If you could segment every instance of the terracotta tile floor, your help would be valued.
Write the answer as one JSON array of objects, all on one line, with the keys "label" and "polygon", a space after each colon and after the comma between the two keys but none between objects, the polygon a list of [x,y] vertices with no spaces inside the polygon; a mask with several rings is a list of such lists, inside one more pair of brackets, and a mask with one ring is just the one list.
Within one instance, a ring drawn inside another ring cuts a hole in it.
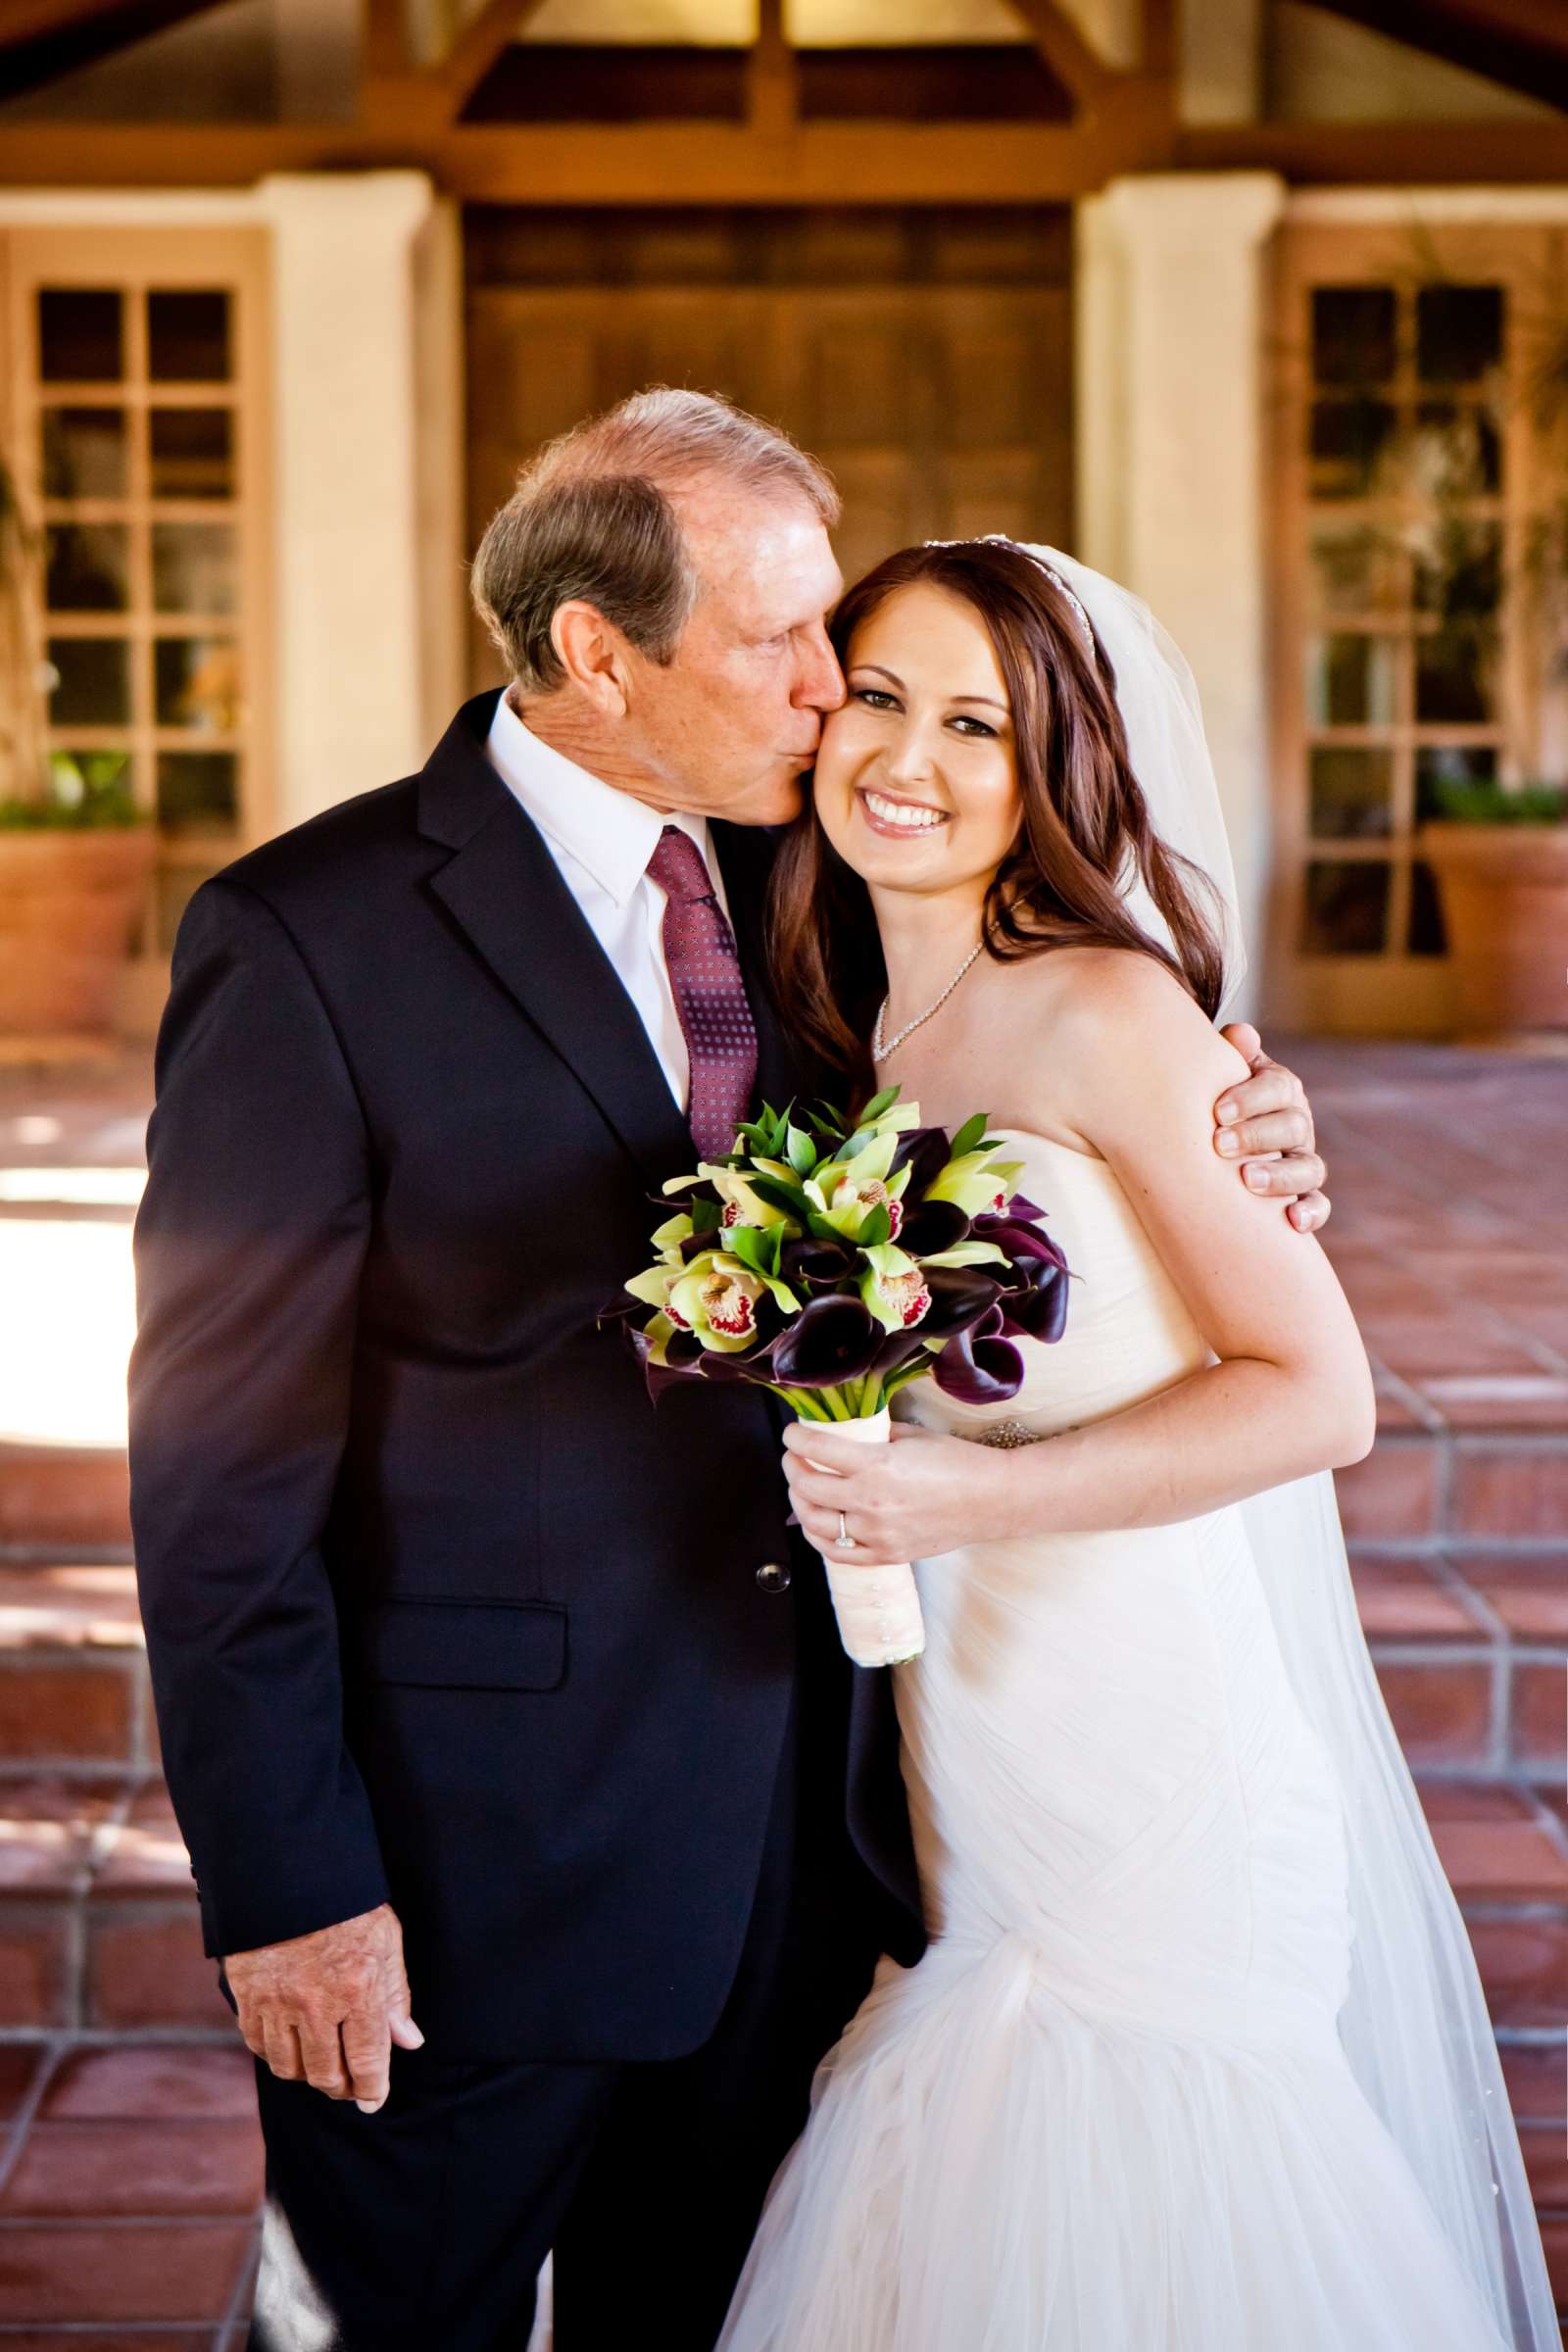
[{"label": "terracotta tile floor", "polygon": [[[1336,1214],[1326,1236],[1373,1354],[1381,1407],[1379,1447],[1342,1486],[1363,1623],[1482,1967],[1558,2287],[1568,2303],[1568,1254],[1561,1212],[1568,1158],[1568,1065],[1425,1048],[1269,1041],[1308,1079],[1334,1179]],[[157,1772],[124,1543],[123,1473],[112,1429],[8,1429],[0,1408],[0,2352],[237,2352],[244,2335],[261,2177],[250,2070],[196,1946],[186,1860]],[[124,1316],[93,1310],[129,1232],[124,1171],[139,1164],[148,1087],[144,1058],[45,1076],[0,1068],[0,1246],[53,1241],[69,1262],[73,1228],[88,1229],[104,1262],[83,1289],[66,1362],[102,1352],[95,1412],[119,1384]],[[76,1196],[101,1172],[102,1199],[53,1199],[50,1169],[77,1170]],[[24,1364],[7,1386],[0,1330],[0,1404],[40,1395]]]}]

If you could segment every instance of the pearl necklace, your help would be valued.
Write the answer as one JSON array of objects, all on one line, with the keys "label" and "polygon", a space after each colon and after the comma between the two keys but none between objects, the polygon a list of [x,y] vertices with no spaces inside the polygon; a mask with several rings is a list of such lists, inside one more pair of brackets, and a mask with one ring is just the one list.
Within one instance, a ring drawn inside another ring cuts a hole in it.
[{"label": "pearl necklace", "polygon": [[967,955],[939,995],[924,1010],[899,1030],[891,1040],[885,1039],[884,1028],[891,998],[884,997],[874,1026],[872,1046],[874,1059],[879,1063],[884,1060],[943,1006],[979,956],[985,944],[983,937]]}]

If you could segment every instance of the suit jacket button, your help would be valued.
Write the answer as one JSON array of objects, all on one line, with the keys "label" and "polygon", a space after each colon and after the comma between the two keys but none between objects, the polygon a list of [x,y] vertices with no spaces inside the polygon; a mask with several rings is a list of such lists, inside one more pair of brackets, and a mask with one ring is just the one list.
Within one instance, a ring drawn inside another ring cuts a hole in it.
[{"label": "suit jacket button", "polygon": [[765,1592],[780,1592],[786,1590],[791,1582],[791,1571],[787,1566],[777,1563],[765,1563],[756,1570],[756,1583]]}]

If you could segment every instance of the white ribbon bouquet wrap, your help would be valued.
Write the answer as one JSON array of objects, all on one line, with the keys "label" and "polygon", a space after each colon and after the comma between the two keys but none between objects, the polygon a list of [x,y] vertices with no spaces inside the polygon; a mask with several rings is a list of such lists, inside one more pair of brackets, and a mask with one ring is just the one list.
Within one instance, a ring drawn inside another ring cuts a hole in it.
[{"label": "white ribbon bouquet wrap", "polygon": [[[887,1444],[891,1398],[910,1381],[929,1375],[952,1396],[971,1404],[1009,1401],[1023,1381],[1017,1337],[1054,1342],[1066,1324],[1068,1275],[1064,1257],[1041,1225],[1042,1211],[1012,1190],[1018,1170],[979,1113],[954,1134],[922,1125],[918,1108],[890,1088],[852,1119],[831,1103],[763,1111],[737,1132],[734,1152],[665,1186],[684,1205],[653,1234],[657,1261],[632,1279],[607,1314],[625,1321],[655,1398],[669,1380],[740,1381],[772,1390],[802,1417],[863,1444]],[[855,1663],[871,1667],[913,1660],[925,1646],[918,1595],[910,1564],[862,1562],[848,1541],[825,1564],[842,1641]]]}]

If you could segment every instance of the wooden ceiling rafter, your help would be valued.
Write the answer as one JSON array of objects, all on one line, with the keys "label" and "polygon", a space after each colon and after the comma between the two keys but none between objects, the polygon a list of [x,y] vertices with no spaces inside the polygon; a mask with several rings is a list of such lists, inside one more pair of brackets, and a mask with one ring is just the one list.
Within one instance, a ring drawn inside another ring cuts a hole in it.
[{"label": "wooden ceiling rafter", "polygon": [[1057,0],[1008,0],[1046,65],[1070,93],[1079,111],[1091,111],[1112,83],[1125,79],[1093,47]]},{"label": "wooden ceiling rafter", "polygon": [[19,96],[43,87],[77,69],[102,60],[220,4],[220,0],[5,0],[0,9],[0,98]]},{"label": "wooden ceiling rafter", "polygon": [[762,137],[775,138],[791,136],[799,124],[799,74],[795,50],[787,36],[784,20],[784,0],[759,0],[759,31],[748,60],[748,122],[753,131]]},{"label": "wooden ceiling rafter", "polygon": [[447,96],[451,119],[459,117],[467,99],[507,47],[518,40],[544,0],[485,0],[456,34],[446,57],[427,70],[438,78]]}]

